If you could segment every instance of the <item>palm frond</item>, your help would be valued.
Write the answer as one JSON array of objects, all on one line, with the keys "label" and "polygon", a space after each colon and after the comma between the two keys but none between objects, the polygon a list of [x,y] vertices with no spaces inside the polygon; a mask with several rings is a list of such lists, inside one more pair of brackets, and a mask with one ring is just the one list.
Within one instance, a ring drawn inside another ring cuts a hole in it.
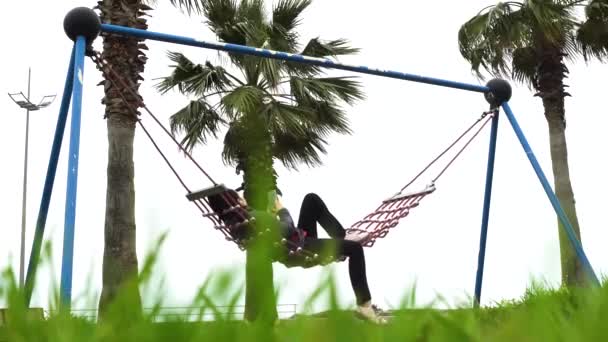
[{"label": "palm frond", "polygon": [[348,104],[352,104],[358,100],[364,99],[364,93],[362,92],[360,83],[353,80],[353,77],[341,77],[319,78],[307,78],[294,76],[290,78],[291,92],[298,101],[306,101],[310,99],[314,99],[328,101],[333,101],[342,100]]},{"label": "palm frond", "polygon": [[276,131],[292,132],[292,134],[303,134],[315,120],[315,113],[311,112],[310,108],[303,108],[296,105],[287,104],[280,101],[273,100],[265,106],[263,113],[264,114],[269,125],[269,131],[273,132]]},{"label": "palm frond", "polygon": [[282,162],[285,167],[291,169],[297,169],[298,164],[303,163],[308,166],[316,166],[322,164],[321,155],[326,153],[325,146],[327,142],[320,136],[316,133],[311,131],[306,131],[301,134],[295,133],[291,131],[275,131],[273,135],[273,153],[276,159]]},{"label": "palm frond", "polygon": [[317,37],[310,40],[302,52],[302,54],[315,57],[335,57],[345,55],[349,55],[359,53],[360,49],[349,46],[349,41],[345,39],[338,39],[334,40],[324,41]]},{"label": "palm frond", "polygon": [[279,0],[272,10],[272,25],[278,29],[289,32],[295,29],[300,23],[300,16],[304,10],[310,6],[313,0]]},{"label": "palm frond", "polygon": [[581,48],[585,60],[589,60],[591,57],[595,57],[601,60],[608,58],[608,0],[591,0],[585,9],[586,21],[582,23],[578,29],[576,36],[576,40]]},{"label": "palm frond", "polygon": [[217,138],[217,135],[221,128],[226,123],[215,108],[205,101],[191,101],[189,104],[170,117],[170,127],[173,134],[184,134],[181,143],[186,150],[192,150],[198,144],[205,144],[209,137]]},{"label": "palm frond", "polygon": [[518,47],[527,46],[531,38],[532,32],[526,19],[528,15],[524,7],[513,10],[514,3],[499,3],[467,21],[460,29],[458,34],[459,46],[461,55],[472,64],[472,69],[480,79],[484,79],[480,69],[484,69],[494,76],[499,77],[510,77],[511,72],[509,64],[512,51]]},{"label": "palm frond", "polygon": [[236,0],[202,0],[203,15],[207,18],[208,22],[207,23],[214,28],[220,28],[228,26],[229,24],[233,22],[237,12],[238,6]]},{"label": "palm frond", "polygon": [[244,0],[239,3],[237,9],[235,18],[236,17],[239,22],[248,22],[251,26],[255,26],[260,27],[267,22],[267,18],[264,7],[264,0]]},{"label": "palm frond", "polygon": [[236,123],[232,122],[229,126],[224,138],[223,144],[222,159],[224,164],[233,166],[238,165],[241,156],[243,152],[242,146],[243,142],[242,136],[240,133],[240,129]]},{"label": "palm frond", "polygon": [[312,101],[300,106],[307,109],[309,111],[314,114],[314,119],[309,124],[309,129],[317,132],[323,136],[329,135],[331,133],[336,132],[342,134],[352,134],[352,130],[350,129],[346,111],[334,102],[321,100],[319,101]]},{"label": "palm frond", "polygon": [[576,22],[574,12],[575,7],[573,1],[527,1],[525,7],[530,16],[528,21],[535,26],[534,28],[537,33],[542,33],[544,39],[556,44],[561,44],[566,40],[566,36],[571,32]]},{"label": "palm frond", "polygon": [[244,45],[246,42],[246,38],[238,24],[239,22],[237,16],[238,6],[236,0],[203,0],[203,14],[207,19],[206,23],[214,34],[222,41],[227,42]]},{"label": "palm frond", "polygon": [[[360,49],[349,46],[349,41],[345,39],[340,39],[324,41],[317,37],[310,40],[301,52],[302,55],[321,58],[335,58],[339,56],[350,55],[358,53]],[[320,74],[322,70],[320,67],[301,63],[287,62],[286,64],[290,73],[298,74],[302,76],[311,76]]]},{"label": "palm frond", "polygon": [[254,86],[244,85],[246,86],[241,86],[234,89],[227,95],[222,98],[221,102],[224,110],[231,120],[234,120],[244,113],[252,113],[258,111],[261,105],[264,95],[263,91]]},{"label": "palm frond", "polygon": [[270,103],[266,105],[264,113],[269,124],[270,131],[276,131],[296,132],[309,131],[314,132],[320,136],[328,136],[332,133],[348,134],[352,133],[346,113],[341,107],[334,102],[321,100],[309,99],[306,101],[302,101],[294,103],[286,103],[274,100]]},{"label": "palm frond", "polygon": [[516,81],[532,85],[532,87],[536,87],[536,80],[538,59],[538,55],[534,47],[519,47],[513,51],[513,59],[512,63],[513,67],[512,74],[512,78]]},{"label": "palm frond", "polygon": [[205,1],[203,0],[170,0],[170,3],[174,6],[181,10],[185,10],[187,14],[191,14],[195,13],[198,14],[202,13],[203,9],[203,5],[201,4]]},{"label": "palm frond", "polygon": [[282,79],[283,73],[282,71],[284,63],[281,61],[265,58],[261,58],[259,61],[258,69],[260,73],[263,77],[266,82],[266,88],[272,90],[276,90]]},{"label": "palm frond", "polygon": [[168,58],[176,64],[170,66],[174,69],[170,76],[165,77],[155,86],[159,92],[165,93],[176,87],[182,94],[192,94],[198,96],[203,96],[210,91],[224,91],[233,86],[233,82],[234,76],[227,72],[223,67],[214,65],[207,61],[205,65],[195,64],[181,53],[173,52],[168,52]]}]

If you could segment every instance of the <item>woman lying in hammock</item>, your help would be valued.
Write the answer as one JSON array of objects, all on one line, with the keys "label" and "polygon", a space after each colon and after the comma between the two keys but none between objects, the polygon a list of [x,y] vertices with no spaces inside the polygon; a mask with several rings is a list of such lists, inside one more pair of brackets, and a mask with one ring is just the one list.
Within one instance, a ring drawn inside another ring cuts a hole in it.
[{"label": "woman lying in hammock", "polygon": [[[357,242],[346,239],[346,231],[337,219],[331,213],[324,202],[318,195],[311,193],[305,196],[302,202],[297,225],[296,226],[288,210],[282,206],[279,197],[275,195],[275,204],[269,211],[278,221],[281,232],[284,238],[297,241],[302,248],[310,252],[323,255],[332,250],[335,258],[348,257],[350,281],[357,301],[357,313],[364,318],[377,323],[385,323],[385,319],[381,315],[381,310],[371,303],[371,296],[367,281],[365,260],[363,247]],[[228,225],[234,225],[237,212],[226,213],[226,199],[234,203],[239,202],[242,206],[247,207],[245,200],[234,190],[229,190],[222,196],[210,196],[209,201],[212,208],[216,213],[221,213],[220,218]],[[318,238],[317,229],[317,223],[321,225],[331,238],[330,239]],[[255,216],[260,215],[249,211]],[[240,213],[241,221],[244,216]]]}]

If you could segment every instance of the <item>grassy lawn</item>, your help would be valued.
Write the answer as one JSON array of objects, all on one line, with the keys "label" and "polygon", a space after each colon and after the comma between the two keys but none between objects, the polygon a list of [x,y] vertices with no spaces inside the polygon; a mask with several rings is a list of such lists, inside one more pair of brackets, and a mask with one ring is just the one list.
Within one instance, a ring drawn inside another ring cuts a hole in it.
[{"label": "grassy lawn", "polygon": [[491,308],[442,310],[424,309],[405,309],[394,311],[388,325],[380,326],[359,320],[351,311],[333,310],[320,315],[310,316],[299,315],[292,319],[283,320],[272,326],[222,319],[219,315],[215,320],[204,322],[186,322],[177,320],[160,323],[154,322],[154,314],[135,320],[125,307],[118,308],[106,321],[95,324],[84,319],[58,314],[44,320],[27,318],[23,310],[13,308],[9,313],[11,319],[0,330],[0,341],[234,341],[312,341],[316,342],[335,341],[608,341],[608,285],[600,289],[589,289],[574,291],[561,290],[557,291],[531,290],[521,300],[501,304]]}]

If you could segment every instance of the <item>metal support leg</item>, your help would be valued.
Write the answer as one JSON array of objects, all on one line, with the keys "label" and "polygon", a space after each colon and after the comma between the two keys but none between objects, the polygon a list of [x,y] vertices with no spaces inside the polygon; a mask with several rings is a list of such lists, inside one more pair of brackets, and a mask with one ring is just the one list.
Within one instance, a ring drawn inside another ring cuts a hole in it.
[{"label": "metal support leg", "polygon": [[483,277],[485,259],[485,255],[489,217],[493,179],[495,160],[495,156],[497,139],[498,123],[499,116],[497,111],[492,121],[490,137],[488,163],[487,168],[485,189],[481,228],[480,241],[475,287],[475,307],[479,306],[480,302]]},{"label": "metal support leg", "polygon": [[570,223],[558,199],[552,189],[524,134],[515,118],[515,117],[508,103],[504,103],[502,106],[531,164],[549,199],[558,217],[561,222],[568,237],[575,251],[577,256],[581,262],[586,273],[594,285],[601,285],[584,251],[580,242],[576,236]]},{"label": "metal support leg", "polygon": [[73,100],[70,137],[67,186],[66,195],[65,218],[63,251],[60,288],[61,302],[65,309],[69,309],[71,304],[72,276],[75,223],[78,167],[80,135],[83,81],[84,64],[86,45],[86,39],[80,35],[76,40],[75,45]]},{"label": "metal support leg", "polygon": [[74,49],[71,56],[66,79],[53,142],[49,161],[36,225],[35,234],[29,259],[25,285],[25,297],[26,305],[29,305],[32,295],[44,232],[56,173],[57,165],[60,154],[66,123],[72,95],[74,74]]}]

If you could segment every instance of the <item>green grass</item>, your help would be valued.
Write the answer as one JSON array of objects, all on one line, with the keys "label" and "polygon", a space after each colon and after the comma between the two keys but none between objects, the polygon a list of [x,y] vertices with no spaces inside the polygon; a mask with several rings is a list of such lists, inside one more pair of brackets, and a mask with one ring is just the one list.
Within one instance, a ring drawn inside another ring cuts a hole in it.
[{"label": "green grass", "polygon": [[[158,310],[152,310],[138,317],[126,297],[117,301],[106,319],[97,323],[57,310],[44,320],[28,316],[19,290],[11,270],[4,272],[0,286],[0,300],[8,303],[8,321],[0,329],[0,341],[267,341],[311,341],[315,342],[344,341],[581,341],[608,341],[608,284],[601,288],[572,290],[547,290],[537,286],[527,291],[521,299],[502,303],[490,308],[456,308],[449,310],[436,310],[429,308],[412,308],[416,292],[411,291],[405,295],[401,307],[393,312],[389,325],[379,326],[357,319],[351,311],[338,307],[335,283],[331,274],[309,298],[309,303],[327,301],[331,309],[322,315],[299,315],[292,319],[283,320],[274,325],[249,324],[233,319],[221,311],[215,303],[236,303],[242,296],[242,285],[235,290],[234,278],[230,272],[220,272],[203,285],[193,302],[190,317],[211,314],[214,320],[191,322],[175,317],[158,323]],[[140,280],[142,289],[150,277],[155,256],[146,259]],[[143,290],[144,295],[162,299],[162,295]],[[51,307],[58,308],[55,294]],[[163,301],[158,299],[158,309]]]},{"label": "green grass", "polygon": [[589,290],[574,294],[563,290],[558,292],[540,291],[528,294],[521,302],[481,310],[465,309],[439,311],[430,309],[405,310],[398,312],[387,326],[378,326],[356,319],[350,311],[332,310],[323,318],[301,316],[291,320],[284,320],[271,327],[228,320],[218,315],[214,321],[193,323],[176,320],[155,324],[153,315],[144,317],[140,320],[125,319],[128,313],[118,314],[99,324],[65,314],[54,314],[46,320],[27,319],[22,310],[13,307],[10,312],[11,318],[6,326],[0,329],[0,341],[313,341],[317,342],[334,341],[608,341],[608,287],[597,290]]}]

